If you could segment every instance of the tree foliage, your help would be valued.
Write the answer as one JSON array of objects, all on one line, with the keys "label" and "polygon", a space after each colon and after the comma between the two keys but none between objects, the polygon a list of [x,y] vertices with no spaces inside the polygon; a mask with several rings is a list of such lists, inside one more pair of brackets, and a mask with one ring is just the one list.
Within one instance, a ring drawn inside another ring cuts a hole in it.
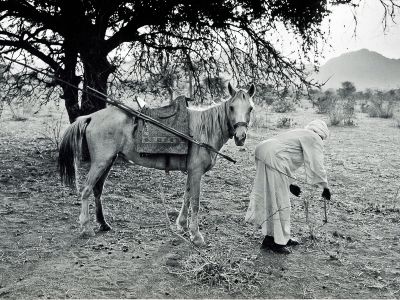
[{"label": "tree foliage", "polygon": [[[275,42],[279,40],[282,30],[288,31],[299,45],[299,58],[308,57],[310,63],[318,52],[317,41],[324,38],[319,25],[330,12],[327,5],[338,4],[352,4],[352,0],[310,0],[306,1],[288,0],[283,1],[223,0],[208,1],[188,0],[138,0],[134,1],[116,0],[0,0],[0,52],[39,66],[76,85],[91,86],[105,93],[110,78],[142,82],[155,77],[165,80],[164,76],[158,76],[167,68],[181,68],[190,72],[194,82],[194,96],[202,97],[201,83],[207,78],[217,78],[224,74],[231,74],[238,84],[246,84],[251,81],[296,86],[308,85],[304,64],[300,59],[284,57]],[[54,82],[62,88],[66,106],[71,121],[81,114],[86,114],[105,107],[104,103],[85,93],[81,95],[75,90],[58,82]],[[129,71],[120,67],[127,59],[132,62]]]},{"label": "tree foliage", "polygon": [[346,81],[341,83],[341,88],[337,89],[337,93],[341,98],[346,99],[352,97],[356,91],[356,87],[355,87],[354,83],[353,83],[349,81]]}]

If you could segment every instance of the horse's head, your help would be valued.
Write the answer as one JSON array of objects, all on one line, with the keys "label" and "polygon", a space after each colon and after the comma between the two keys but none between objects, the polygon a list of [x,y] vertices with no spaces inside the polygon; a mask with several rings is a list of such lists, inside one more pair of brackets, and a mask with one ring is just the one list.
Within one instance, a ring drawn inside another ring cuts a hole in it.
[{"label": "horse's head", "polygon": [[241,90],[235,90],[229,82],[228,89],[231,96],[227,103],[227,110],[229,133],[231,137],[234,137],[235,143],[237,146],[241,146],[245,143],[248,127],[250,120],[250,115],[252,110],[254,106],[252,99],[255,93],[255,87],[253,83],[247,91]]}]

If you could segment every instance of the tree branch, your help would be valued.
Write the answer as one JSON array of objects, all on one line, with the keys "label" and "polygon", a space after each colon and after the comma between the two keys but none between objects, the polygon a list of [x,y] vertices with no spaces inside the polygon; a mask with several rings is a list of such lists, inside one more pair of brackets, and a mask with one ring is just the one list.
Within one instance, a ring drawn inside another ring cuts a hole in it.
[{"label": "tree branch", "polygon": [[17,40],[19,41],[4,40],[0,40],[0,46],[15,47],[19,49],[23,49],[41,60],[51,67],[54,71],[58,71],[63,68],[54,60],[49,56],[45,54],[31,45],[29,42],[25,41]]}]

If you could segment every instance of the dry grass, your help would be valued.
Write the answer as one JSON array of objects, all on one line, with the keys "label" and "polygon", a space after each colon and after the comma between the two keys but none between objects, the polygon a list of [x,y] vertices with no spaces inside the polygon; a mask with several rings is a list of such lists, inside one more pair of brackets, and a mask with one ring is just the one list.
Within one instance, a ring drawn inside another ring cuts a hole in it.
[{"label": "dry grass", "polygon": [[[292,234],[302,242],[288,257],[258,250],[263,236],[244,220],[255,173],[253,149],[261,141],[285,130],[271,127],[250,130],[245,146],[239,148],[231,141],[221,150],[239,161],[235,165],[221,159],[203,179],[200,216],[200,228],[208,244],[200,253],[165,227],[165,207],[172,224],[179,210],[185,181],[184,174],[173,172],[164,181],[165,203],[159,200],[158,183],[164,172],[129,165],[117,160],[106,183],[103,201],[106,217],[114,229],[106,234],[98,233],[91,239],[77,239],[79,230],[77,220],[80,208],[79,200],[72,191],[60,185],[55,160],[48,152],[36,150],[49,148],[51,144],[37,133],[42,126],[42,115],[35,116],[24,123],[14,122],[8,112],[1,119],[0,146],[1,168],[0,234],[2,238],[0,256],[0,298],[270,298],[399,298],[400,274],[399,259],[399,184],[398,171],[400,164],[398,152],[400,145],[399,129],[393,126],[393,121],[357,115],[358,127],[331,127],[331,138],[325,142],[325,163],[332,192],[332,201],[328,206],[328,223],[324,224],[323,203],[320,198],[321,190],[300,185],[304,193],[301,199],[292,198]],[[298,110],[289,115],[301,128],[315,118],[325,117],[314,113],[312,109]],[[275,124],[281,114],[269,113],[268,124]],[[294,176],[304,179],[302,168]],[[91,215],[94,220],[93,197],[91,199]],[[304,200],[307,200],[307,215]]]}]

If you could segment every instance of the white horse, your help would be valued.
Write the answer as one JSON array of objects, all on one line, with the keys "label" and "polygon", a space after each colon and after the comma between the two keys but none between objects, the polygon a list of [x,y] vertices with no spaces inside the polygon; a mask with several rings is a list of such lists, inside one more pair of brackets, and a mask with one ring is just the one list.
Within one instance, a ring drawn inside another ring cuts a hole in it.
[{"label": "white horse", "polygon": [[[216,159],[216,154],[190,142],[188,155],[168,155],[168,166],[165,154],[142,156],[136,151],[134,134],[135,124],[133,118],[123,111],[114,107],[109,107],[89,115],[80,117],[66,130],[61,143],[59,153],[59,170],[62,180],[65,184],[74,185],[76,177],[76,171],[75,162],[81,158],[83,139],[87,145],[90,156],[90,169],[81,192],[82,207],[79,219],[81,227],[82,234],[93,234],[89,220],[89,196],[93,190],[96,207],[96,218],[102,232],[112,229],[104,218],[101,199],[104,183],[117,156],[121,156],[139,165],[150,168],[187,171],[187,179],[183,202],[179,215],[176,222],[179,229],[185,232],[189,229],[190,237],[195,245],[204,245],[204,238],[199,231],[198,220],[200,187],[201,177],[215,165]],[[242,146],[245,142],[251,111],[254,105],[252,99],[256,89],[252,84],[248,91],[236,90],[229,84],[228,89],[231,97],[226,101],[203,110],[189,109],[189,125],[190,133],[195,139],[208,144],[218,150],[233,136],[237,146]],[[191,207],[191,217],[190,224],[188,227],[188,215],[189,203]]]}]

